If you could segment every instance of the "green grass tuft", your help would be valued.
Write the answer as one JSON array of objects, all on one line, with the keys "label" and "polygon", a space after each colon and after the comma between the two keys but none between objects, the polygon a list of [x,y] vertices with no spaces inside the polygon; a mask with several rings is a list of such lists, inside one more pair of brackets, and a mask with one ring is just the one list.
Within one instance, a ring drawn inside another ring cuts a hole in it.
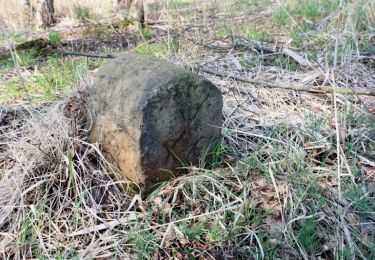
[{"label": "green grass tuft", "polygon": [[73,8],[74,17],[81,22],[86,22],[91,19],[92,19],[93,16],[91,8],[84,6],[79,5],[75,5]]}]

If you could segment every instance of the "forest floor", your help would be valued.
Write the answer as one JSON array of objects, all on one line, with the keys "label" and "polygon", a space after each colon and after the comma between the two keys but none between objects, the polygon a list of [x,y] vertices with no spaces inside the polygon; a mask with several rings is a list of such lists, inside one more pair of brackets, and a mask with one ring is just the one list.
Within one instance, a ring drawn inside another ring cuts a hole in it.
[{"label": "forest floor", "polygon": [[[13,29],[8,21],[9,37],[0,33],[0,253],[3,258],[69,258],[209,259],[375,259],[375,66],[375,6],[372,1],[302,0],[275,1],[271,0],[236,0],[182,1],[149,1],[147,8],[148,24],[145,29],[139,29],[131,14],[112,11],[98,14],[90,7],[76,6],[72,9],[70,25],[62,15],[59,24],[48,30]],[[200,73],[220,88],[224,99],[222,142],[212,153],[215,161],[208,163],[203,155],[198,166],[188,167],[189,173],[163,184],[154,192],[146,197],[131,190],[131,182],[114,178],[116,167],[107,162],[99,146],[87,142],[85,100],[94,71],[109,59],[67,55],[68,51],[82,53],[119,54],[130,51],[153,55]],[[6,50],[8,40],[17,46],[13,60]]]}]

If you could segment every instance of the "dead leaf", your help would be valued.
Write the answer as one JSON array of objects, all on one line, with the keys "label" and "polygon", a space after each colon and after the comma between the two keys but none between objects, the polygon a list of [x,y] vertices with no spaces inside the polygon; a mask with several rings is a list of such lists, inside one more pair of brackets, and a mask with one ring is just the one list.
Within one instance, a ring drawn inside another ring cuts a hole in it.
[{"label": "dead leaf", "polygon": [[[264,177],[260,176],[256,176],[252,182],[255,187],[252,192],[252,198],[257,206],[268,211],[272,212],[275,217],[279,212],[280,207],[276,192],[272,184],[268,183]],[[279,194],[282,201],[287,191],[287,186],[285,181],[278,181],[278,186]]]}]

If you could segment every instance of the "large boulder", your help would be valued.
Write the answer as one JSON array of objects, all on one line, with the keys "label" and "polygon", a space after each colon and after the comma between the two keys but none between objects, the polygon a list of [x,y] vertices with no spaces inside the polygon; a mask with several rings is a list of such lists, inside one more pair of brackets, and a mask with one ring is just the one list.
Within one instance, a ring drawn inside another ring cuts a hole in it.
[{"label": "large boulder", "polygon": [[91,113],[93,122],[90,135],[90,141],[100,143],[102,147],[118,165],[125,176],[136,183],[146,191],[152,190],[157,183],[168,179],[180,173],[178,167],[197,163],[202,153],[207,149],[211,149],[220,138],[222,119],[222,109],[223,103],[221,93],[212,83],[198,75],[172,64],[150,56],[135,54],[127,54],[109,62],[99,69],[94,79],[93,89],[89,101],[89,109]]}]

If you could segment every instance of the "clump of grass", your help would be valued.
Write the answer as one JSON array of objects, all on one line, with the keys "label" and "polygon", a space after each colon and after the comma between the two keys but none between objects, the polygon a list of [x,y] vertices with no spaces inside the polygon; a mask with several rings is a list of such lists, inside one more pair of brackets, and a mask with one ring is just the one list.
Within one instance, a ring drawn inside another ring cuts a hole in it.
[{"label": "clump of grass", "polygon": [[339,7],[339,0],[327,0],[329,1],[321,0],[302,0],[300,1],[295,1],[294,4],[289,7],[290,10],[295,10],[296,14],[302,16],[300,17],[313,18],[323,18],[328,15],[332,13],[337,11]]},{"label": "clump of grass", "polygon": [[174,9],[178,8],[182,8],[190,6],[192,4],[188,1],[174,0],[172,1],[170,1],[168,7]]},{"label": "clump of grass", "polygon": [[[16,56],[17,62],[18,62],[20,66],[27,66],[32,64],[35,63],[35,57],[30,53],[21,53],[17,55]],[[1,68],[5,70],[10,68],[14,68],[14,64],[13,60],[9,59],[7,59],[0,64],[0,68]]]},{"label": "clump of grass", "polygon": [[[10,125],[1,125],[1,141],[6,143],[1,153],[0,160],[2,164],[8,161],[0,171],[0,184],[1,202],[0,217],[1,221],[0,230],[17,234],[9,239],[2,239],[1,250],[9,256],[16,256],[28,258],[42,257],[49,258],[57,254],[65,258],[92,254],[92,252],[82,252],[79,248],[83,245],[76,244],[75,239],[66,235],[102,220],[104,211],[98,206],[105,201],[112,207],[120,211],[111,217],[121,217],[121,204],[129,200],[129,196],[119,191],[119,186],[108,177],[117,175],[112,167],[104,158],[96,146],[86,143],[86,132],[83,127],[85,115],[84,97],[73,96],[67,101],[46,109],[32,112],[24,112],[16,119],[22,127]],[[128,182],[122,182],[125,188]],[[66,234],[61,237],[61,232]],[[15,244],[19,245],[16,250]],[[14,207],[10,205],[19,205]]]},{"label": "clump of grass", "polygon": [[61,38],[60,34],[55,32],[52,32],[48,34],[48,38],[52,43],[56,44],[60,44],[61,42]]},{"label": "clump of grass", "polygon": [[340,52],[338,53],[340,60],[344,60],[350,50],[356,49],[357,53],[364,49],[368,48],[369,45],[365,35],[368,35],[369,29],[374,12],[374,8],[368,0],[364,0],[353,2],[344,2],[341,8],[339,9],[340,1],[336,0],[328,1],[315,0],[297,1],[292,0],[281,4],[272,14],[272,19],[280,28],[288,33],[294,47],[318,51],[327,48],[333,50],[336,42],[331,39],[333,34],[335,37],[340,36],[339,42]]},{"label": "clump of grass", "polygon": [[84,6],[78,5],[74,5],[73,8],[74,18],[75,18],[81,22],[86,22],[91,19],[92,19],[93,14],[92,13],[91,8]]},{"label": "clump of grass", "polygon": [[159,57],[164,57],[168,52],[168,46],[163,43],[154,43],[150,44],[148,43],[145,43],[138,45],[135,50],[135,52],[145,54],[147,54]]},{"label": "clump of grass", "polygon": [[[75,58],[64,61],[59,57],[49,57],[49,60],[43,65],[39,66],[38,72],[34,74],[25,74],[24,82],[26,83],[26,87],[32,98],[34,103],[55,102],[59,100],[69,92],[75,90],[80,83],[81,79],[86,75],[89,69],[92,69],[97,67],[105,61],[102,60],[92,61],[87,61],[82,58]],[[25,99],[25,93],[21,86],[20,78],[15,77],[4,82],[5,89],[0,96],[0,100],[7,103],[13,102]],[[29,54],[19,56],[21,66],[25,67],[30,66],[38,66],[34,56]],[[11,60],[9,66],[9,68],[13,67]]]},{"label": "clump of grass", "polygon": [[290,25],[291,21],[290,20],[290,15],[287,10],[286,10],[283,8],[278,8],[273,12],[272,17],[273,20],[280,23],[284,26],[286,26]]},{"label": "clump of grass", "polygon": [[247,38],[253,40],[266,41],[270,40],[270,35],[267,30],[256,27],[258,26],[250,25],[245,25],[238,28],[239,33],[243,35]]},{"label": "clump of grass", "polygon": [[320,252],[321,252],[324,243],[323,239],[319,237],[319,235],[317,225],[317,219],[311,218],[313,219],[308,219],[306,222],[302,223],[300,228],[298,231],[297,235],[297,239],[298,241],[305,250],[310,254],[314,255]]},{"label": "clump of grass", "polygon": [[142,230],[142,226],[138,227],[136,224],[134,227],[131,227],[128,233],[129,239],[129,243],[130,243],[134,244],[137,250],[138,259],[139,258],[147,259],[150,255],[151,255],[157,252],[158,245],[159,239],[158,239],[154,236],[154,232],[150,231],[144,231]]}]

